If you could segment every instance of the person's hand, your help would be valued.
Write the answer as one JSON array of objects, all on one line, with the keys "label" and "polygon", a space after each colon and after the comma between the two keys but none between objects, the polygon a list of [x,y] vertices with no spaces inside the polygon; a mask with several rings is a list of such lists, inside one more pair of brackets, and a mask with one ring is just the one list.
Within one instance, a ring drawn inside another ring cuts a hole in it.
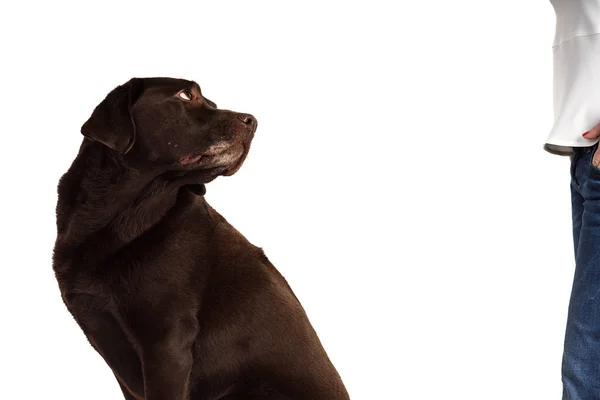
[{"label": "person's hand", "polygon": [[[584,133],[583,136],[584,137],[591,140],[595,139],[600,138],[600,124],[599,124],[595,126],[589,131]],[[597,148],[593,156],[592,162],[594,166],[595,166],[600,168],[600,153],[598,152],[598,148]]]}]

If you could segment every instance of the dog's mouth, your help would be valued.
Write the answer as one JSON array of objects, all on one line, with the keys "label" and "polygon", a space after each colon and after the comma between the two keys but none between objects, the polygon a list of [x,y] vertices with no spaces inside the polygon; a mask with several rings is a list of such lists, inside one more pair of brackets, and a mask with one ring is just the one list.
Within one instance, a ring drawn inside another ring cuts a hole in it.
[{"label": "dog's mouth", "polygon": [[[224,151],[209,152],[198,155],[186,156],[179,159],[180,164],[191,169],[211,169],[221,175],[230,176],[237,172],[241,167],[248,153],[249,145],[239,144],[238,144],[227,147]],[[220,151],[223,147],[221,145]]]},{"label": "dog's mouth", "polygon": [[238,159],[227,169],[221,174],[224,176],[230,176],[234,174],[240,169],[246,158],[248,154],[249,150],[249,145],[242,145],[242,152]]}]

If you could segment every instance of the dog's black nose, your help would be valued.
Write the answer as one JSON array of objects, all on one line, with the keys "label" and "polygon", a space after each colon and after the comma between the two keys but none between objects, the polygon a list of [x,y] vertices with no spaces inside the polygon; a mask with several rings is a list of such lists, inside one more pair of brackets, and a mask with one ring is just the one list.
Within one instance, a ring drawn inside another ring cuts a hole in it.
[{"label": "dog's black nose", "polygon": [[251,115],[249,114],[237,113],[237,118],[244,123],[244,124],[253,129],[256,127],[257,123],[256,119]]}]

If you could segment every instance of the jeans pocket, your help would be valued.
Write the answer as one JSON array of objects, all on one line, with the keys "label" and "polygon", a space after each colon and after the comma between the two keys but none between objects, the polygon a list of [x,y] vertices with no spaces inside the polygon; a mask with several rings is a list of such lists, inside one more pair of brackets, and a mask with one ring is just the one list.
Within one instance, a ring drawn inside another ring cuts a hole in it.
[{"label": "jeans pocket", "polygon": [[600,177],[600,167],[595,165],[594,165],[593,161],[594,155],[596,152],[598,148],[598,143],[597,143],[592,146],[591,147],[589,151],[589,167],[592,172],[596,177]]}]

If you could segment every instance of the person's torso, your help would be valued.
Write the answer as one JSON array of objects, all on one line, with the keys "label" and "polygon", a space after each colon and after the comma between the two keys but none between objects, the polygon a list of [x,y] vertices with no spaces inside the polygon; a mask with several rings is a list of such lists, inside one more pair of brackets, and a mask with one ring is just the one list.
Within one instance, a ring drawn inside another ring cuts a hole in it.
[{"label": "person's torso", "polygon": [[596,142],[585,138],[581,135],[600,122],[600,0],[550,0],[556,14],[556,28],[553,46],[553,106],[555,119],[554,124],[547,138],[544,148],[552,153],[559,154],[569,154],[573,147],[584,147],[592,145]]},{"label": "person's torso", "polygon": [[550,0],[556,12],[556,32],[553,45],[556,46],[575,37],[581,36],[592,35],[600,32],[600,0]]}]

